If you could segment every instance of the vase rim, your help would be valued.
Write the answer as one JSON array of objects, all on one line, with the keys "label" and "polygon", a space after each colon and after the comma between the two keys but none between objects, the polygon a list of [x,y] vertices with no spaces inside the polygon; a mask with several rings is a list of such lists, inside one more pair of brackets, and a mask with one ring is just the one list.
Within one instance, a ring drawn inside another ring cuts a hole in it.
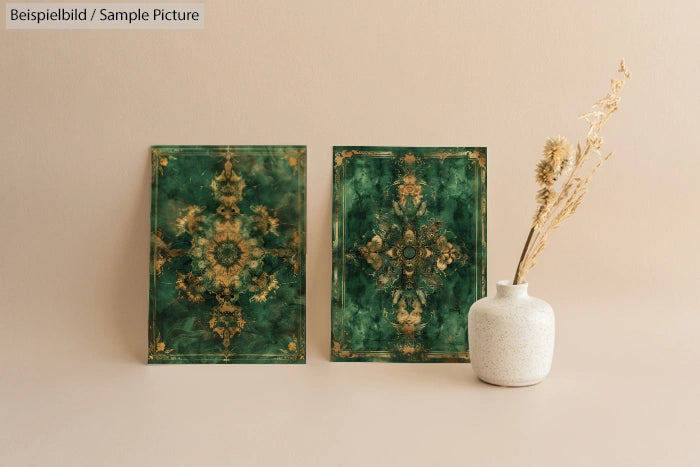
[{"label": "vase rim", "polygon": [[528,286],[528,282],[524,282],[520,284],[514,285],[513,286],[512,280],[500,280],[497,282],[497,286],[508,287],[526,287]]},{"label": "vase rim", "polygon": [[522,297],[527,296],[528,288],[528,283],[526,282],[517,285],[513,285],[511,280],[502,280],[497,282],[497,296],[502,297]]}]

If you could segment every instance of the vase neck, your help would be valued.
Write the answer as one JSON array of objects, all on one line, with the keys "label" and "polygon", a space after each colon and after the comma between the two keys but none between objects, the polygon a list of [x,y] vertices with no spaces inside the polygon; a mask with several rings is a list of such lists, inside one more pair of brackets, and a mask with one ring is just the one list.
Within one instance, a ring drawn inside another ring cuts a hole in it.
[{"label": "vase neck", "polygon": [[497,283],[497,297],[506,298],[524,297],[528,295],[527,294],[528,283],[524,283],[516,285],[512,285],[512,281],[508,280],[503,280],[498,282]]}]

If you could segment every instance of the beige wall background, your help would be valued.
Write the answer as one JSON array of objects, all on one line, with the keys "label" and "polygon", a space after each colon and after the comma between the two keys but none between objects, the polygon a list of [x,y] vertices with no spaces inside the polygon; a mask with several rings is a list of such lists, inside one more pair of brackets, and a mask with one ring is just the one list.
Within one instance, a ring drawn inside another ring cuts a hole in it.
[{"label": "beige wall background", "polygon": [[[12,466],[336,465],[700,465],[699,247],[700,36],[696,1],[320,1],[207,1],[204,31],[0,31],[0,135],[0,465]],[[495,281],[512,276],[534,205],[533,170],[546,137],[560,134],[580,140],[587,127],[575,118],[606,93],[622,56],[634,75],[624,92],[621,109],[605,128],[606,147],[616,153],[592,184],[583,208],[556,235],[529,278],[531,293],[552,303],[557,314],[557,346],[552,374],[541,386],[508,390],[479,383],[468,365],[330,364],[329,355],[332,145],[488,146],[488,289],[495,292]],[[308,364],[304,366],[146,366],[150,179],[149,146],[155,144],[306,144],[308,148]]]}]

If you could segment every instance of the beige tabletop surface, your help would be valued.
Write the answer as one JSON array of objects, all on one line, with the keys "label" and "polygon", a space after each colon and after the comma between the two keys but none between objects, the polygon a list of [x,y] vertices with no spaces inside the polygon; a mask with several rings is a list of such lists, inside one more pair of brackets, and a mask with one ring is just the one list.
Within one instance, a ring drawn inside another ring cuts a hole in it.
[{"label": "beige tabletop surface", "polygon": [[[700,150],[700,3],[696,1],[279,1],[205,1],[205,29],[184,31],[0,31],[0,466],[487,466],[700,466],[700,245]],[[589,194],[578,213],[555,234],[529,278],[531,294],[549,301],[557,314],[557,340],[552,374],[538,386],[509,390],[479,383],[468,364],[329,363],[332,145],[488,146],[488,290],[493,294],[496,280],[511,278],[534,208],[534,168],[546,137],[561,134],[573,141],[583,138],[587,126],[575,118],[606,93],[622,56],[634,76],[623,92],[621,108],[604,129],[605,148],[616,153],[591,183]],[[308,150],[307,365],[146,365],[147,335],[150,175],[149,146],[159,144],[307,144]]]}]

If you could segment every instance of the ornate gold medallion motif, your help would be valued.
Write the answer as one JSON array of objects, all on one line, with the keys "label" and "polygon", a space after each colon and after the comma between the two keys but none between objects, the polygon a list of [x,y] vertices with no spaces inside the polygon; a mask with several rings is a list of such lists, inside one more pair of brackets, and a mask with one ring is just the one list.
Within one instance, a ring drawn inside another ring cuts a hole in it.
[{"label": "ornate gold medallion motif", "polygon": [[333,339],[332,356],[334,360],[446,361],[467,360],[466,315],[470,304],[485,293],[485,202],[485,150],[478,148],[336,148],[334,152],[335,171],[334,200]]},{"label": "ornate gold medallion motif", "polygon": [[[304,283],[300,268],[303,263],[304,167],[305,149],[301,147],[193,147],[156,148],[154,176],[154,229],[159,220],[165,221],[173,238],[169,243],[162,239],[163,232],[157,229],[153,246],[154,256],[151,317],[154,322],[158,314],[169,319],[169,309],[158,308],[158,280],[175,255],[183,259],[172,265],[177,304],[196,304],[196,323],[181,306],[177,307],[180,322],[172,330],[189,331],[190,339],[180,341],[185,352],[149,353],[149,359],[177,360],[183,362],[304,361],[303,334]],[[212,172],[209,181],[194,187],[194,193],[173,183],[172,189],[159,189],[158,181],[166,179],[177,164],[186,160],[203,175]],[[290,189],[283,194],[263,190],[259,179],[272,176]],[[168,203],[164,203],[167,214],[160,216],[156,210],[161,191],[168,196]],[[270,326],[288,327],[289,335],[268,336]],[[190,352],[192,346],[208,348],[208,353]],[[202,333],[207,330],[220,341],[218,345]],[[176,250],[171,245],[187,243],[189,248]],[[195,199],[201,203],[185,205],[181,202]],[[173,191],[179,193],[176,201],[171,200]],[[291,315],[279,314],[285,307]],[[271,164],[275,170],[261,170]],[[163,165],[162,159],[176,161]],[[211,172],[220,163],[221,170]],[[282,303],[291,297],[293,303]],[[152,333],[157,332],[152,322]],[[208,309],[208,318],[202,315]],[[196,344],[203,338],[205,344]]]}]

